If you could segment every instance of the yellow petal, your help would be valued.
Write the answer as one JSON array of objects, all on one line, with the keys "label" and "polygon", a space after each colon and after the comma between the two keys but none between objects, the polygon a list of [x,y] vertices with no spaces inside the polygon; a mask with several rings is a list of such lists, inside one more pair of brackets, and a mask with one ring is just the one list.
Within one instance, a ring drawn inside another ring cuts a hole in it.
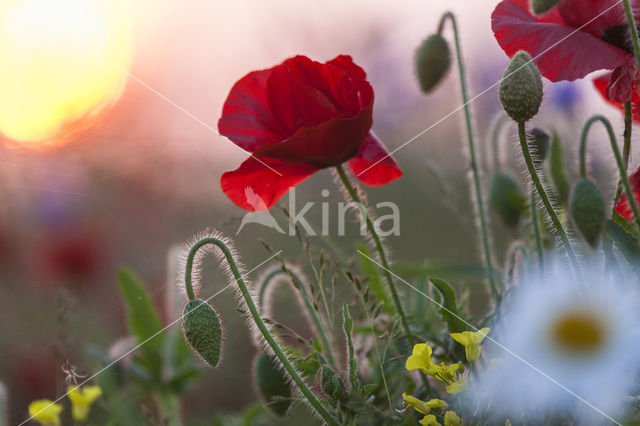
[{"label": "yellow petal", "polygon": [[434,415],[429,414],[424,417],[419,423],[423,426],[441,426],[441,424],[439,423]]},{"label": "yellow petal", "polygon": [[29,415],[43,426],[58,426],[61,424],[60,419],[60,414],[63,410],[62,406],[53,402],[53,401],[46,399],[32,401],[29,406]]},{"label": "yellow petal", "polygon": [[461,418],[458,416],[456,412],[452,411],[447,411],[444,416],[444,425],[447,426],[462,426],[463,423]]}]

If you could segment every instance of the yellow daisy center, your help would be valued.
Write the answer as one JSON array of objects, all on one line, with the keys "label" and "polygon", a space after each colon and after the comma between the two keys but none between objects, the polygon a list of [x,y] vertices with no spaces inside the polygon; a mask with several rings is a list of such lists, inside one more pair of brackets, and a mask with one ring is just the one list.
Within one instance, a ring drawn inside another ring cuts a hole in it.
[{"label": "yellow daisy center", "polygon": [[594,312],[576,311],[570,311],[562,314],[558,316],[551,322],[550,331],[551,340],[558,349],[571,355],[589,355],[599,351],[605,346],[608,332],[605,322],[601,316]]}]

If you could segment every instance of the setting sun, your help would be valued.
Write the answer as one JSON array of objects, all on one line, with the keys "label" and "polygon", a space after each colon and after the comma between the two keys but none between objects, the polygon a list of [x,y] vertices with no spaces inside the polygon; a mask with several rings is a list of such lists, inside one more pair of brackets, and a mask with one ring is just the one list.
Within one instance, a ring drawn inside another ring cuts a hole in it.
[{"label": "setting sun", "polygon": [[132,53],[129,10],[124,0],[8,0],[0,6],[0,132],[20,146],[39,148],[55,146],[72,139],[98,122],[102,112],[115,103],[122,93],[128,75],[122,71],[129,69]]}]

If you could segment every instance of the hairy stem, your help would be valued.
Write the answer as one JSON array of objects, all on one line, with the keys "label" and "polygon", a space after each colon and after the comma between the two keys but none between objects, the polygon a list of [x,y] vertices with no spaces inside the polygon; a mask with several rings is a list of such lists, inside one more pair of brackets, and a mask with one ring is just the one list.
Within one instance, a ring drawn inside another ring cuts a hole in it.
[{"label": "hairy stem", "polygon": [[567,235],[543,186],[537,174],[529,149],[526,136],[525,122],[518,122],[518,132],[521,148],[525,162],[533,183],[554,226],[561,240],[572,265],[575,276],[579,279],[581,276],[580,268],[574,252]]},{"label": "hairy stem", "polygon": [[338,426],[338,422],[325,406],[310,389],[304,381],[264,322],[255,304],[248,288],[240,272],[231,252],[225,243],[219,239],[212,237],[206,237],[196,242],[191,248],[188,254],[185,271],[185,286],[190,299],[195,298],[192,286],[192,279],[191,275],[195,256],[199,249],[206,245],[215,245],[221,250],[227,261],[235,280],[249,310],[250,315],[267,343],[273,351],[275,355],[305,398],[323,420],[328,424],[334,426]]},{"label": "hairy stem", "polygon": [[500,296],[498,289],[491,257],[491,249],[486,216],[485,212],[479,172],[477,163],[470,108],[467,90],[464,63],[463,63],[458,31],[456,20],[454,16],[451,12],[447,12],[442,17],[438,29],[438,34],[441,34],[445,23],[449,19],[453,30],[457,59],[462,96],[468,142],[475,195],[476,207],[479,216],[482,245],[485,263],[487,270],[491,293],[495,300],[499,300]]},{"label": "hairy stem", "polygon": [[538,260],[540,272],[542,272],[544,264],[543,249],[542,241],[539,226],[538,219],[538,215],[537,204],[535,194],[535,187],[532,185],[530,189],[530,198],[531,220],[535,238],[537,253]]},{"label": "hairy stem", "polygon": [[595,122],[600,121],[605,127],[609,137],[611,148],[614,154],[620,175],[620,180],[626,194],[634,216],[634,221],[640,230],[640,217],[636,200],[633,194],[630,183],[628,179],[626,167],[624,162],[624,158],[620,153],[612,126],[607,118],[601,115],[593,115],[584,125],[581,133],[579,153],[580,157],[580,173],[582,178],[586,178],[587,174],[586,169],[586,150],[587,138],[590,128]]}]

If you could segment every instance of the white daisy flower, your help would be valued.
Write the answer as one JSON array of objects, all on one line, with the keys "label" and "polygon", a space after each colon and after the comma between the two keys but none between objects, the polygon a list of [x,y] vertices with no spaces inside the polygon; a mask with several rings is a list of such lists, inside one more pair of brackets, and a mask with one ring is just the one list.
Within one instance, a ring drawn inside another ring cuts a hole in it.
[{"label": "white daisy flower", "polygon": [[544,276],[529,276],[515,289],[503,306],[506,313],[492,333],[493,338],[486,343],[491,357],[501,359],[493,368],[489,368],[467,392],[481,410],[486,409],[495,414],[539,421],[545,416],[573,417],[580,424],[610,423],[619,419],[623,412],[625,402],[636,384],[640,370],[640,280],[636,275],[610,272],[596,266],[588,266],[583,272],[582,280],[577,282],[569,265],[559,264],[546,266]]}]

